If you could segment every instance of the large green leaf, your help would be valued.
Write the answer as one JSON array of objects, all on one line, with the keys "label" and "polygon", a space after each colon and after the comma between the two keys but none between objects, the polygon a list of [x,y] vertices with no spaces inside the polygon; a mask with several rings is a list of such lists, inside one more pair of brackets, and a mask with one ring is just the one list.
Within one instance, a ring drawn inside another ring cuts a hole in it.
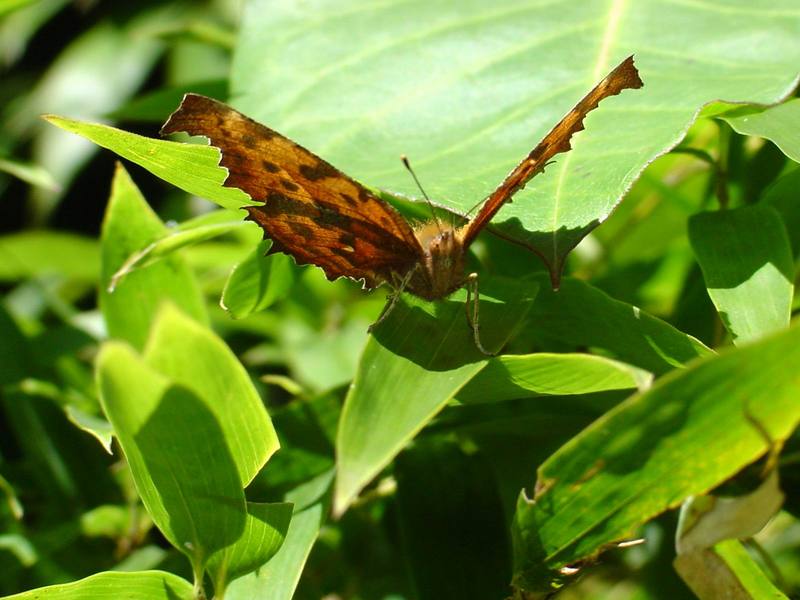
[{"label": "large green leaf", "polygon": [[613,542],[633,534],[643,523],[691,495],[702,494],[720,484],[771,447],[761,428],[777,443],[788,438],[800,421],[800,404],[796,403],[800,379],[796,367],[800,358],[800,327],[796,326],[786,332],[720,356],[700,360],[659,380],[650,391],[634,396],[601,417],[547,460],[538,471],[535,498],[519,497],[514,526],[516,585],[527,589],[548,590],[552,582],[560,580],[557,570],[592,554]]},{"label": "large green leaf", "polygon": [[771,104],[787,96],[795,85],[800,61],[800,15],[795,0],[766,1],[682,2],[599,0],[522,3],[510,0],[488,3],[477,0],[454,3],[442,0],[371,4],[367,10],[357,1],[318,0],[304,4],[255,0],[248,3],[234,60],[232,88],[236,106],[254,118],[283,132],[366,184],[416,197],[420,195],[397,159],[401,152],[409,155],[431,198],[463,212],[485,197],[504,176],[571,107],[621,59],[634,53],[645,87],[604,101],[586,120],[586,132],[576,135],[572,152],[556,157],[556,162],[496,217],[503,230],[539,251],[557,273],[566,253],[590,230],[605,219],[646,165],[679,141],[704,103],[717,99]]},{"label": "large green leaf", "polygon": [[753,107],[749,106],[737,108],[720,116],[724,120],[728,122],[735,131],[742,134],[762,137],[770,140],[778,146],[785,154],[796,162],[800,162],[800,99],[793,99],[781,104],[769,107]]},{"label": "large green leaf", "polygon": [[118,165],[114,178],[101,234],[102,256],[102,271],[100,281],[99,302],[110,336],[125,340],[138,349],[143,347],[151,324],[158,308],[167,299],[201,322],[207,321],[205,305],[197,283],[191,271],[180,256],[171,256],[130,273],[111,290],[111,284],[115,274],[124,265],[131,255],[166,235],[168,230],[147,203],[123,167]]},{"label": "large green leaf", "polygon": [[733,210],[699,213],[689,220],[689,236],[698,261],[702,269],[707,288],[724,324],[731,334],[735,343],[751,341],[788,326],[790,317],[793,293],[794,265],[791,247],[783,221],[775,210],[767,206],[756,205]]},{"label": "large green leaf", "polygon": [[[334,498],[334,514],[341,514],[360,491],[459,390],[487,364],[487,357],[478,352],[464,314],[464,289],[448,300],[430,304],[416,299],[399,302],[393,313],[375,332],[366,345],[342,412],[336,441],[337,459],[337,477]],[[498,282],[482,286],[480,315],[482,343],[485,347],[495,351],[501,348],[527,314],[537,287],[529,281]]]},{"label": "large green leaf", "polygon": [[118,600],[123,597],[129,600],[192,600],[194,597],[191,583],[173,574],[159,571],[144,571],[142,572],[106,572],[97,574],[75,582],[45,587],[6,597],[6,600],[39,600],[43,598],[50,600]]}]

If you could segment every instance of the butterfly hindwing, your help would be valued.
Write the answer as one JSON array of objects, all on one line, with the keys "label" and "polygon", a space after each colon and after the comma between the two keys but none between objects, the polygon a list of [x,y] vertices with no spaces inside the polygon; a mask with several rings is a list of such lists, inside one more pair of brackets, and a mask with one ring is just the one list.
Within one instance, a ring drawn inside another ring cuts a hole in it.
[{"label": "butterfly hindwing", "polygon": [[220,164],[229,170],[224,186],[243,189],[258,205],[247,207],[250,219],[259,224],[273,241],[272,250],[291,254],[300,265],[310,263],[321,267],[329,279],[345,276],[355,279],[364,279],[366,287],[373,287],[409,270],[418,261],[422,251],[411,227],[396,210],[355,181],[309,151],[278,133],[256,122],[223,103],[197,94],[187,94],[161,130],[162,134],[180,131],[209,138],[212,145],[220,149],[222,156]]}]

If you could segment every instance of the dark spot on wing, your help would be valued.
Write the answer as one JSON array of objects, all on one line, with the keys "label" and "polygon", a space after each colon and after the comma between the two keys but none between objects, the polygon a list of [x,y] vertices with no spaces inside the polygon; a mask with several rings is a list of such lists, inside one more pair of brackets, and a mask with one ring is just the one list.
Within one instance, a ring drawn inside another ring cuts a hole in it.
[{"label": "dark spot on wing", "polygon": [[299,186],[287,179],[282,178],[280,182],[283,188],[289,191],[295,191],[299,190]]},{"label": "dark spot on wing", "polygon": [[251,149],[255,148],[257,142],[256,137],[250,134],[244,134],[241,138],[242,142],[247,148]]},{"label": "dark spot on wing", "polygon": [[307,165],[303,164],[299,166],[299,170],[302,176],[312,181],[316,181],[321,179],[340,176],[339,172],[333,167],[323,161],[319,160],[315,165]]},{"label": "dark spot on wing", "polygon": [[352,233],[348,232],[343,232],[339,237],[339,241],[342,245],[349,246],[355,248],[355,237]]},{"label": "dark spot on wing", "polygon": [[357,205],[357,203],[354,197],[349,194],[340,191],[340,195],[347,204],[351,207],[355,208]]},{"label": "dark spot on wing", "polygon": [[275,173],[279,172],[281,170],[280,167],[276,165],[276,164],[264,159],[262,159],[262,165],[267,172]]},{"label": "dark spot on wing", "polygon": [[287,223],[293,232],[307,240],[313,239],[314,235],[313,229],[307,225],[301,222],[293,220],[288,220]]},{"label": "dark spot on wing", "polygon": [[270,216],[288,215],[305,217],[313,219],[319,217],[319,212],[315,206],[309,203],[294,199],[272,190],[267,197],[263,212]]},{"label": "dark spot on wing", "polygon": [[312,219],[320,225],[324,227],[335,227],[343,229],[349,229],[351,224],[351,219],[337,210],[336,208],[332,208],[318,202],[319,214]]}]

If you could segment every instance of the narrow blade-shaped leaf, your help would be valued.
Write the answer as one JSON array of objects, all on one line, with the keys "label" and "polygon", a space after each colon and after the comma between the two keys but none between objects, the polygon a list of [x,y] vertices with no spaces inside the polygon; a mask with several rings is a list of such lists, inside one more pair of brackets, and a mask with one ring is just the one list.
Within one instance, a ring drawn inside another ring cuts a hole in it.
[{"label": "narrow blade-shaped leaf", "polygon": [[[796,326],[787,331],[751,345],[693,363],[689,368],[665,376],[649,391],[630,398],[596,421],[547,460],[538,471],[536,495],[530,500],[523,494],[519,500],[513,529],[515,541],[515,584],[526,589],[549,589],[552,582],[562,579],[555,571],[592,554],[615,541],[631,535],[646,521],[683,501],[687,496],[705,493],[763,454],[772,445],[788,438],[800,421],[800,404],[796,403],[800,380],[796,366],[800,360],[800,327]],[[768,432],[770,440],[765,439],[762,429]]]}]

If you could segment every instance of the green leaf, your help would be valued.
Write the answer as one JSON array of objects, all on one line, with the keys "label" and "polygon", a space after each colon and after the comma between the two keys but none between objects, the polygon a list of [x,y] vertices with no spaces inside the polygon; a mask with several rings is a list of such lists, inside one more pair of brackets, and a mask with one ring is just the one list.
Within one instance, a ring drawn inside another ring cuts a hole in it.
[{"label": "green leaf", "polygon": [[159,571],[144,571],[142,572],[103,572],[75,582],[45,587],[5,597],[5,600],[39,600],[43,598],[50,600],[117,600],[121,598],[128,600],[190,600],[194,598],[191,583],[173,574]]},{"label": "green leaf", "polygon": [[528,355],[508,355],[491,359],[483,370],[474,377],[456,396],[463,403],[495,402],[536,395],[558,395],[581,394],[610,390],[648,387],[652,378],[651,374],[622,363],[601,357],[584,354],[561,354],[540,353]]},{"label": "green leaf", "polygon": [[294,283],[295,270],[292,259],[287,255],[278,253],[267,256],[265,254],[271,243],[266,240],[259,244],[247,258],[235,266],[227,281],[222,295],[221,306],[230,313],[232,317],[238,319],[265,309],[277,300],[283,298],[289,291]]},{"label": "green leaf", "polygon": [[81,136],[143,167],[157,176],[189,193],[211,200],[225,208],[236,209],[252,203],[249,198],[242,190],[222,187],[223,182],[227,176],[227,170],[219,166],[220,154],[218,149],[206,145],[190,144],[148,138],[127,132],[105,125],[84,122],[51,115],[47,115],[46,120],[60,128]]},{"label": "green leaf", "polygon": [[115,342],[105,344],[98,358],[98,381],[103,407],[112,424],[128,460],[139,492],[153,519],[171,543],[191,558],[196,570],[215,552],[237,542],[244,530],[247,515],[243,490],[278,447],[277,437],[261,402],[246,372],[230,350],[211,332],[168,306],[161,311],[155,323],[142,360],[126,345]]},{"label": "green leaf", "polygon": [[201,322],[208,320],[201,292],[191,271],[180,256],[172,256],[137,270],[123,280],[110,292],[110,287],[114,277],[132,254],[162,238],[168,230],[149,206],[123,167],[118,165],[112,185],[112,190],[101,232],[102,268],[99,302],[110,336],[125,340],[140,350],[144,346],[147,333],[159,307],[167,299]]},{"label": "green leaf", "polygon": [[580,280],[569,278],[564,279],[559,290],[554,292],[549,287],[546,277],[538,276],[542,288],[532,310],[529,332],[533,335],[542,336],[580,347],[596,347],[612,352],[623,361],[659,375],[681,366],[698,356],[707,356],[714,353],[696,339],[676,329],[667,323],[648,314],[637,307],[614,299],[603,292]]},{"label": "green leaf", "polygon": [[755,106],[738,107],[718,117],[731,125],[734,130],[741,134],[761,137],[772,141],[787,156],[796,162],[800,162],[800,99],[795,98],[781,104],[769,107]]},{"label": "green leaf", "polygon": [[494,484],[494,473],[485,458],[479,454],[467,455],[451,442],[425,442],[397,456],[395,473],[397,482],[397,509],[404,555],[408,557],[418,599],[435,600],[477,598],[506,598],[511,571],[508,532],[499,495]]},{"label": "green leaf", "polygon": [[678,556],[674,562],[675,569],[700,600],[715,600],[722,597],[740,600],[760,600],[764,599],[787,600],[789,598],[773,584],[738,540],[727,540],[711,548],[686,555]]},{"label": "green leaf", "polygon": [[187,229],[169,231],[164,236],[129,256],[120,268],[111,278],[109,289],[113,291],[121,280],[132,271],[152,264],[156,261],[171,255],[181,249],[231,232],[244,227],[245,223],[241,220],[201,225]]},{"label": "green leaf", "polygon": [[147,363],[172,381],[190,390],[203,399],[222,429],[237,467],[242,487],[247,486],[279,447],[277,436],[262,402],[246,370],[224,342],[208,329],[187,318],[168,305],[162,309],[150,335],[144,355]]},{"label": "green leaf", "polygon": [[242,536],[233,544],[213,554],[209,560],[208,569],[214,582],[215,595],[221,597],[229,582],[259,568],[272,558],[283,544],[292,515],[293,504],[289,503],[255,503],[247,502],[247,516]]},{"label": "green leaf", "polygon": [[96,241],[86,237],[64,232],[29,230],[0,237],[0,280],[11,281],[42,275],[51,275],[55,274],[84,281],[95,282],[99,277],[99,253]]},{"label": "green leaf", "polygon": [[536,495],[531,501],[523,495],[519,499],[513,528],[515,547],[515,585],[530,590],[544,590],[564,578],[556,571],[630,535],[652,517],[677,505],[688,496],[706,493],[762,455],[771,446],[760,430],[763,426],[775,444],[787,439],[800,421],[800,406],[797,402],[798,374],[794,367],[800,360],[800,327],[796,326],[778,335],[722,355],[700,360],[659,380],[650,391],[635,395],[603,416],[555,453],[538,469]]},{"label": "green leaf", "polygon": [[793,293],[794,263],[790,244],[783,221],[774,209],[766,206],[757,205],[730,210],[701,213],[693,216],[689,222],[689,236],[697,259],[702,269],[708,292],[735,344],[752,341],[789,325]]},{"label": "green leaf", "polygon": [[[220,424],[202,396],[160,374],[122,343],[110,342],[104,345],[98,358],[98,382],[103,408],[112,424],[130,466],[137,489],[149,513],[165,537],[179,550],[188,556],[198,572],[213,553],[235,542],[243,532],[246,513],[244,494],[231,449]],[[193,348],[183,351],[198,353],[203,349]]]},{"label": "green leaf", "polygon": [[667,12],[658,0],[520,3],[515,1],[452,3],[403,2],[374,4],[366,11],[358,1],[276,5],[268,0],[248,2],[232,69],[232,95],[238,109],[295,140],[366,184],[419,198],[419,193],[396,157],[407,153],[431,198],[463,213],[481,200],[598,81],[627,55],[635,54],[645,88],[607,99],[586,120],[586,131],[574,137],[573,149],[527,186],[495,219],[506,233],[538,250],[556,275],[567,253],[593,228],[603,222],[645,167],[679,141],[705,103],[718,99],[771,104],[784,98],[795,88],[800,47],[795,41],[800,22],[795,0],[755,3],[738,0],[724,3],[690,2],[671,3]]},{"label": "green leaf", "polygon": [[[487,357],[478,352],[464,314],[465,290],[460,290],[450,299],[430,304],[413,298],[399,302],[387,320],[377,328],[365,348],[342,412],[336,440],[337,476],[333,507],[335,514],[342,514],[359,492],[445,405],[471,379],[487,365]],[[484,347],[491,349],[501,348],[527,314],[536,291],[536,285],[528,281],[501,282],[497,281],[481,283],[480,324]]]}]

